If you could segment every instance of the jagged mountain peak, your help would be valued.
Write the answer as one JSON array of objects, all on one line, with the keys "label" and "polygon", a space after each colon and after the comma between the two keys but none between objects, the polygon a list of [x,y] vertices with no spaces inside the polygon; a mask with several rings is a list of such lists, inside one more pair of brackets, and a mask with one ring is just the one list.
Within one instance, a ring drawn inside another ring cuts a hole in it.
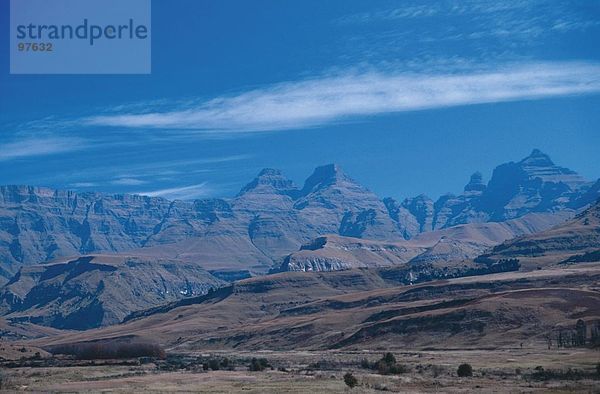
[{"label": "jagged mountain peak", "polygon": [[339,165],[334,163],[328,164],[316,167],[313,172],[313,176],[317,176],[325,178],[334,178],[345,177],[345,173]]},{"label": "jagged mountain peak", "polygon": [[242,188],[238,195],[240,196],[250,192],[262,194],[282,194],[291,195],[297,193],[298,189],[294,184],[293,181],[285,177],[280,170],[271,168],[264,168],[259,173],[252,181]]},{"label": "jagged mountain peak", "polygon": [[277,176],[282,176],[282,171],[278,169],[270,168],[263,168],[259,173],[257,176],[258,177]]},{"label": "jagged mountain peak", "polygon": [[483,181],[483,176],[481,172],[477,171],[471,175],[469,182],[464,188],[465,193],[466,192],[481,192],[485,190],[486,186],[486,185]]},{"label": "jagged mountain peak", "polygon": [[551,160],[550,156],[538,149],[533,149],[530,155],[521,160],[519,163],[526,166],[537,166],[539,167],[544,166],[555,166],[554,162]]},{"label": "jagged mountain peak", "polygon": [[556,165],[547,154],[538,149],[534,149],[531,154],[515,164],[518,169],[523,172],[530,179],[534,179],[538,178],[543,182],[551,182],[556,184],[563,183],[573,190],[577,189],[585,184],[586,180],[574,171],[570,169]]},{"label": "jagged mountain peak", "polygon": [[[427,195],[423,193],[422,193],[411,199],[409,200],[415,201],[432,201],[432,199]],[[405,199],[405,201],[406,201],[410,199]]]},{"label": "jagged mountain peak", "polygon": [[312,174],[305,182],[303,189],[303,194],[306,194],[316,189],[320,189],[337,183],[341,181],[349,181],[351,180],[343,171],[339,165],[333,163],[317,167],[316,167]]}]

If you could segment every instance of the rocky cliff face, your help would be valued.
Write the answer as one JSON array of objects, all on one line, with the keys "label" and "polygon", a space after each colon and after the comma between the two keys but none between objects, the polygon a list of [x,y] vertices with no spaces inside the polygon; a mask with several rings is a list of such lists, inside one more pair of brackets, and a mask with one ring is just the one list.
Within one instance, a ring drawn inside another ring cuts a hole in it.
[{"label": "rocky cliff face", "polygon": [[232,199],[211,199],[186,202],[131,195],[109,195],[98,193],[80,193],[27,186],[0,186],[0,283],[5,282],[23,266],[51,260],[59,257],[96,253],[115,253],[131,251],[138,255],[193,261],[206,269],[217,270],[264,272],[313,238],[328,234],[383,241],[398,241],[411,238],[422,233],[466,223],[497,222],[519,217],[531,212],[551,212],[582,207],[600,196],[598,184],[589,183],[572,171],[555,165],[546,154],[536,150],[531,155],[517,163],[507,163],[496,168],[489,183],[484,185],[482,174],[474,173],[460,196],[446,195],[434,202],[424,195],[398,202],[390,198],[383,200],[353,180],[334,164],[318,167],[302,187],[298,187],[278,170],[264,169]]}]

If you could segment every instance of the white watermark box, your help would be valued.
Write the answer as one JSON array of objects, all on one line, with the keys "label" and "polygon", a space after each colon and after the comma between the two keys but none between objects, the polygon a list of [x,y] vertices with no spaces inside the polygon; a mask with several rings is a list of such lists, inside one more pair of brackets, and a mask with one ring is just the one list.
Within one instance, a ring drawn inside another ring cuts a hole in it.
[{"label": "white watermark box", "polygon": [[10,0],[10,74],[149,74],[151,70],[151,0]]}]

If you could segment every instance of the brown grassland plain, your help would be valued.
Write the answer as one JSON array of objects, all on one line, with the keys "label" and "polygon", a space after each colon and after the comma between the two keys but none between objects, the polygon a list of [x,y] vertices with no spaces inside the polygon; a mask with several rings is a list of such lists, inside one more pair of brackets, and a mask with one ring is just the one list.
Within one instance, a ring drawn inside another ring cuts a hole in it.
[{"label": "brown grassland plain", "polygon": [[[163,362],[141,364],[119,365],[109,362],[67,367],[13,368],[2,370],[3,389],[9,391],[55,392],[154,392],[267,393],[290,393],[405,392],[599,392],[600,380],[593,376],[600,357],[600,351],[587,349],[547,349],[541,345],[537,347],[469,350],[429,350],[394,353],[398,362],[407,367],[407,372],[395,375],[382,375],[361,365],[363,359],[373,362],[381,358],[382,352],[305,351],[223,352],[207,354],[188,354],[166,370]],[[205,371],[192,360],[197,357],[226,357],[234,363],[230,370]],[[566,371],[570,368],[588,374],[584,377],[569,379],[535,378],[540,366],[546,371]],[[249,371],[247,360],[253,357],[265,357],[272,366],[262,371]],[[473,377],[457,377],[457,365],[466,362],[473,366]],[[358,381],[358,386],[351,389],[344,384],[343,375],[351,371]]]}]

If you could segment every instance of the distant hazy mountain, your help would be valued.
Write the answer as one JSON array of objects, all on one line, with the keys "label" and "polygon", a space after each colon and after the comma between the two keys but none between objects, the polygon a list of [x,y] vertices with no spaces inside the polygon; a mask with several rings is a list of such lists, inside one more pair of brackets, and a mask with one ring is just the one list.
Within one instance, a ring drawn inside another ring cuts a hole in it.
[{"label": "distant hazy mountain", "polygon": [[0,276],[5,281],[17,272],[21,266],[35,264],[61,257],[97,253],[131,252],[142,256],[168,258],[194,262],[208,270],[247,270],[253,272],[265,272],[302,245],[317,237],[328,234],[387,241],[401,241],[421,233],[465,223],[500,221],[519,217],[532,212],[552,212],[567,209],[577,209],[597,198],[600,192],[598,183],[587,182],[571,170],[554,165],[547,155],[535,150],[519,163],[507,163],[496,168],[489,183],[484,185],[481,174],[475,173],[460,196],[445,195],[435,202],[423,195],[400,202],[388,198],[383,200],[351,179],[336,165],[319,166],[300,188],[277,170],[265,169],[233,198],[200,200],[189,202],[131,195],[110,195],[98,193],[80,193],[29,186],[0,186]]},{"label": "distant hazy mountain", "polygon": [[520,217],[530,212],[552,212],[570,208],[577,209],[595,201],[600,195],[600,180],[595,183],[588,182],[572,170],[555,165],[547,155],[536,149],[530,155],[517,163],[511,162],[503,164],[495,168],[492,177],[487,185],[483,181],[481,173],[477,172],[472,175],[470,180],[464,188],[463,194],[457,196],[450,194],[444,195],[434,202],[425,195],[405,200],[401,203],[390,198],[384,200],[390,214],[405,230],[405,237],[409,238],[421,232],[430,231],[466,223],[499,222]]}]

